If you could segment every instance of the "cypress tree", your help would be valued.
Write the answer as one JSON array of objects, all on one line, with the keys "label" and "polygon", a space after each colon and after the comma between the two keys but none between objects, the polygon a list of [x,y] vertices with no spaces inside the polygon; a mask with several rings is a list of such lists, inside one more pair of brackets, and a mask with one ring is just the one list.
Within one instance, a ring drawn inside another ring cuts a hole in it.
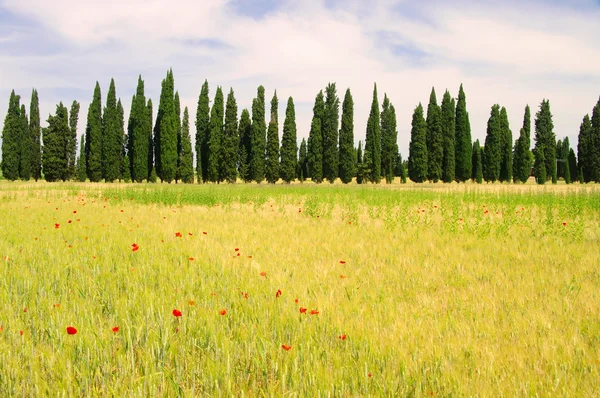
[{"label": "cypress tree", "polygon": [[215,95],[213,106],[211,110],[210,125],[210,131],[208,139],[209,147],[208,158],[207,181],[214,182],[220,182],[219,169],[222,148],[223,138],[224,108],[224,101],[222,89],[218,85]]},{"label": "cypress tree", "polygon": [[180,178],[181,157],[182,153],[181,134],[182,134],[181,130],[182,126],[181,119],[181,105],[179,95],[176,90],[174,100],[175,115],[176,133],[176,148],[177,158],[176,162],[175,175],[174,177],[176,184]]},{"label": "cypress tree", "polygon": [[483,179],[483,168],[480,143],[477,139],[473,145],[473,158],[472,162],[473,172],[473,180],[479,184],[481,184]]},{"label": "cypress tree", "polygon": [[591,164],[589,158],[589,150],[591,142],[591,121],[588,114],[586,114],[583,119],[582,124],[581,122],[578,138],[578,152],[577,156],[578,160],[578,167],[579,171],[582,176],[583,181],[587,183],[592,181],[591,177],[592,173]]},{"label": "cypress tree", "polygon": [[505,107],[502,107],[500,111],[500,122],[501,144],[501,160],[499,180],[502,182],[510,182],[512,178],[513,165],[512,152],[512,133],[509,126],[508,116]]},{"label": "cypress tree", "polygon": [[[153,107],[152,100],[148,98],[148,102],[146,108],[146,135],[148,138],[148,171],[147,182],[156,182],[156,171],[154,165],[154,152],[153,125]],[[150,181],[153,177],[154,181]]]},{"label": "cypress tree", "polygon": [[56,109],[56,115],[50,115],[47,121],[49,126],[43,130],[43,140],[42,163],[43,171],[46,181],[51,182],[57,181],[65,177],[68,165],[67,160],[67,142],[70,136],[71,132],[69,125],[68,114],[68,110],[61,102]]},{"label": "cypress tree", "polygon": [[427,145],[426,139],[427,133],[427,127],[423,112],[423,108],[420,103],[414,110],[412,118],[411,141],[409,145],[408,172],[409,177],[413,182],[422,183],[427,179],[428,162]]},{"label": "cypress tree", "polygon": [[64,180],[70,180],[74,178],[76,174],[77,148],[77,130],[80,105],[77,101],[73,101],[70,111],[69,118],[69,123],[70,133],[67,137],[66,142],[66,149],[67,165],[66,174],[61,178]]},{"label": "cypress tree", "polygon": [[230,183],[235,183],[237,179],[237,170],[239,157],[239,142],[237,114],[238,109],[236,100],[234,94],[233,89],[230,89],[227,99],[225,114],[225,121],[223,138],[221,156],[221,163],[220,180],[225,180]]},{"label": "cypress tree", "polygon": [[193,157],[190,133],[189,113],[187,107],[184,108],[182,127],[181,143],[180,166],[180,176],[183,183],[190,184],[194,182],[194,168]]},{"label": "cypress tree", "polygon": [[308,174],[308,164],[307,145],[306,141],[303,137],[300,147],[299,151],[299,155],[298,170],[297,175],[300,182],[304,182]]},{"label": "cypress tree", "polygon": [[360,140],[358,146],[356,153],[357,155],[357,168],[356,166],[357,172],[357,184],[362,184],[364,180],[364,166],[363,159],[362,143]]},{"label": "cypress tree", "polygon": [[266,140],[265,104],[265,95],[264,88],[262,85],[257,88],[257,98],[253,99],[252,110],[252,130],[250,160],[250,173],[253,180],[260,184],[265,179],[265,162]]},{"label": "cypress tree", "polygon": [[99,182],[102,178],[102,143],[103,139],[101,91],[99,83],[96,82],[92,101],[88,109],[86,130],[85,135],[85,151],[87,175],[91,182]]},{"label": "cypress tree", "polygon": [[536,158],[536,165],[539,166],[543,160],[544,166],[544,170],[539,170],[536,174],[538,183],[545,183],[545,180],[541,181],[542,175],[547,179],[551,178],[553,183],[557,182],[556,169],[556,143],[555,136],[553,129],[552,115],[550,111],[550,105],[548,100],[543,100],[540,106],[540,110],[536,113],[535,128],[535,145],[534,154]]},{"label": "cypress tree", "polygon": [[466,108],[466,98],[462,83],[459,90],[458,101],[456,108],[455,127],[455,179],[459,182],[464,182],[471,178],[472,170],[472,144],[469,117]]},{"label": "cypress tree", "polygon": [[547,180],[546,176],[546,172],[545,159],[543,150],[536,151],[534,148],[535,157],[535,161],[534,165],[536,182],[539,184],[545,184],[546,180]]},{"label": "cypress tree", "polygon": [[394,178],[394,166],[398,152],[397,139],[397,126],[395,109],[385,94],[384,96],[383,109],[381,115],[381,154],[381,171],[384,176],[388,184],[392,183]]},{"label": "cypress tree", "polygon": [[129,162],[129,159],[127,159],[127,163],[123,162],[126,155],[126,147],[127,137],[125,133],[124,124],[124,111],[120,98],[117,103],[117,114],[119,138],[120,146],[119,155],[119,159],[120,165],[118,178],[119,182],[123,177],[124,179],[125,167],[127,168],[128,181],[126,182],[131,182],[131,174]]},{"label": "cypress tree", "polygon": [[570,171],[569,157],[570,149],[570,143],[568,137],[565,137],[560,146],[557,141],[557,158],[558,162],[557,169],[557,177],[560,169],[560,175],[564,180],[566,184],[570,184],[572,179]]},{"label": "cypress tree", "polygon": [[21,144],[20,153],[19,175],[22,180],[27,181],[31,178],[31,163],[32,143],[31,134],[29,128],[29,124],[25,106],[26,105],[22,104],[20,114]]},{"label": "cypress tree", "polygon": [[117,107],[116,90],[114,80],[112,78],[107,96],[107,100],[102,119],[102,164],[103,176],[106,182],[111,182],[120,178],[122,143],[122,138],[119,126],[119,117]]},{"label": "cypress tree", "polygon": [[271,118],[268,126],[267,135],[266,149],[265,172],[266,180],[270,183],[274,184],[279,178],[279,148],[278,125],[278,99],[277,100],[276,90],[271,102]]},{"label": "cypress tree", "polygon": [[451,96],[447,89],[444,94],[441,106],[441,116],[442,120],[441,124],[443,141],[442,180],[446,183],[451,183],[455,177],[455,130],[456,125],[455,118],[456,106],[455,101]]},{"label": "cypress tree", "polygon": [[574,151],[572,148],[569,150],[568,161],[570,173],[570,178],[571,182],[575,182],[578,178],[578,170],[577,159]]},{"label": "cypress tree", "polygon": [[39,99],[37,90],[33,89],[31,98],[30,111],[29,130],[31,138],[31,177],[38,181],[41,177],[41,130],[39,106]]},{"label": "cypress tree", "polygon": [[485,142],[485,159],[484,174],[483,176],[487,182],[494,182],[499,179],[502,160],[502,146],[504,141],[502,138],[502,127],[500,119],[500,108],[498,104],[492,105],[492,107],[489,119],[488,120],[486,137]]},{"label": "cypress tree", "polygon": [[85,182],[87,177],[86,169],[85,148],[85,135],[81,135],[80,143],[79,156],[77,162],[77,180],[80,182]]},{"label": "cypress tree", "polygon": [[176,172],[178,156],[177,149],[177,135],[178,127],[176,110],[175,105],[175,99],[174,78],[172,70],[168,70],[166,78],[163,81],[160,102],[155,127],[155,161],[157,174],[161,181],[169,183],[174,180]]},{"label": "cypress tree", "polygon": [[591,174],[589,178],[599,184],[600,180],[600,98],[595,106],[594,106],[591,119],[590,142],[588,156]]},{"label": "cypress tree", "polygon": [[20,100],[20,96],[15,94],[13,89],[10,97],[8,110],[6,114],[2,134],[2,171],[3,177],[9,180],[14,181],[19,178],[19,170],[21,142],[22,126]]},{"label": "cypress tree", "polygon": [[249,111],[245,108],[241,114],[239,125],[239,131],[238,135],[240,140],[239,145],[239,172],[240,178],[245,182],[249,182],[253,180],[250,171],[250,159],[252,135],[252,125]]},{"label": "cypress tree", "polygon": [[322,130],[322,121],[324,117],[325,106],[323,93],[321,90],[316,97],[313,109],[313,117],[309,134],[308,143],[308,167],[311,180],[316,183],[321,183],[323,179],[323,161]]},{"label": "cypress tree", "polygon": [[530,115],[530,109],[528,105],[526,105],[523,126],[520,131],[520,136],[515,143],[513,169],[513,178],[515,182],[520,181],[525,184],[529,178],[531,170],[530,151],[530,144],[531,146],[530,137],[531,126]]},{"label": "cypress tree", "polygon": [[376,83],[374,86],[372,104],[369,117],[367,122],[364,156],[365,176],[368,180],[374,183],[379,183],[381,179],[381,140],[380,119],[380,115]]},{"label": "cypress tree", "polygon": [[356,174],[356,155],[354,149],[354,125],[353,121],[354,111],[354,105],[352,96],[349,87],[346,91],[342,107],[341,128],[339,134],[339,176],[342,182],[346,184],[352,181],[352,180]]},{"label": "cypress tree", "polygon": [[339,118],[339,98],[337,95],[335,83],[329,83],[326,88],[325,93],[325,100],[324,117],[322,121],[323,169],[323,177],[327,179],[332,184],[338,176],[339,168],[338,138]]},{"label": "cypress tree", "polygon": [[146,103],[144,82],[140,75],[138,79],[136,94],[133,96],[128,127],[128,154],[130,162],[131,174],[132,180],[139,183],[148,178],[149,172],[149,155],[150,143],[152,136],[152,131],[151,114],[148,118],[148,111]]},{"label": "cypress tree", "polygon": [[289,96],[286,109],[286,116],[284,122],[282,137],[280,159],[281,157],[280,170],[280,176],[287,184],[294,180],[298,166],[297,154],[298,150],[297,139],[297,130],[295,118],[295,110],[293,98]]},{"label": "cypress tree", "polygon": [[197,156],[196,165],[196,171],[198,183],[205,181],[207,181],[208,157],[209,146],[208,144],[210,116],[209,93],[209,87],[206,79],[202,86],[197,106],[196,121],[195,120],[196,132],[195,148]]},{"label": "cypress tree", "polygon": [[426,122],[427,124],[427,143],[428,163],[427,161],[428,179],[431,181],[436,182],[442,179],[443,153],[443,145],[444,141],[442,132],[441,117],[441,109],[437,104],[435,89],[432,88],[429,105],[428,105]]},{"label": "cypress tree", "polygon": [[395,165],[394,164],[395,171],[395,175],[400,178],[401,183],[405,184],[407,181],[407,175],[405,166],[401,155],[398,151],[396,158]]}]

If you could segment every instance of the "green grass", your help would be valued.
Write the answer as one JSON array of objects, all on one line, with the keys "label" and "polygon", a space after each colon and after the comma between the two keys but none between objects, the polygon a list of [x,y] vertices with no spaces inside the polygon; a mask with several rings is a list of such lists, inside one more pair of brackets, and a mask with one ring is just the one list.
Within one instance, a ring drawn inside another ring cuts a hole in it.
[{"label": "green grass", "polygon": [[[594,396],[600,394],[600,249],[600,192],[596,187],[478,186],[474,185],[344,186],[173,185],[4,183],[0,184],[0,284],[0,391],[7,395],[191,396],[195,395],[404,396]],[[77,327],[77,335],[67,335],[66,326]],[[175,307],[184,313],[179,319],[171,315]],[[130,248],[134,242],[141,248],[134,253]]]}]

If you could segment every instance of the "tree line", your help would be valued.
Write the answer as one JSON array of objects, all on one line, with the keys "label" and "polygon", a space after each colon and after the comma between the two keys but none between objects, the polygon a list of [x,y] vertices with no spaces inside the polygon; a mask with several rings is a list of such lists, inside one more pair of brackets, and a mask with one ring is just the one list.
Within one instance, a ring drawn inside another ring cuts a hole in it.
[{"label": "tree line", "polygon": [[556,141],[549,100],[542,100],[533,122],[535,147],[531,149],[531,109],[526,106],[519,136],[514,142],[506,108],[496,104],[491,107],[484,144],[472,140],[465,92],[461,84],[456,100],[447,89],[439,105],[434,87],[431,92],[426,114],[420,102],[413,111],[408,160],[404,161],[398,149],[395,107],[386,93],[380,106],[376,84],[367,124],[365,141],[354,148],[354,103],[350,89],[346,90],[341,106],[335,83],[330,83],[316,95],[309,135],[298,144],[293,97],[288,97],[280,142],[277,91],[273,94],[268,115],[264,86],[259,86],[250,110],[243,109],[238,118],[238,106],[232,88],[225,98],[222,86],[216,88],[211,107],[208,81],[202,85],[197,105],[195,122],[195,148],[192,148],[189,110],[186,106],[182,111],[173,73],[170,69],[162,83],[157,115],[153,122],[153,101],[145,96],[144,81],[139,77],[127,122],[112,78],[104,107],[99,82],[95,87],[77,157],[77,129],[80,104],[74,100],[69,111],[62,103],[57,105],[55,114],[47,118],[48,127],[41,128],[38,92],[33,89],[28,116],[19,96],[12,90],[2,133],[2,175],[7,179],[62,181],[76,180],[81,181],[170,182],[252,182],[303,181],[309,178],[317,183],[339,179],[343,182],[378,183],[383,179],[390,183],[398,176],[403,183],[407,177],[416,182],[464,182],[471,179],[476,182],[527,182],[532,170],[539,185],[562,178],[567,182],[600,182],[600,99],[593,109],[591,118],[586,114],[581,125],[576,155],[567,138]]}]

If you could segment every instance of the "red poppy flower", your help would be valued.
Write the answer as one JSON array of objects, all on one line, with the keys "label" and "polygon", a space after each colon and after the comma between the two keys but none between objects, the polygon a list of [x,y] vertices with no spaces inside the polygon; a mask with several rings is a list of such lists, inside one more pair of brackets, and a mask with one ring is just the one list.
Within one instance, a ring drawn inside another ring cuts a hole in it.
[{"label": "red poppy flower", "polygon": [[228,312],[224,309],[223,309],[219,311],[219,314],[222,316],[226,315],[227,313]]},{"label": "red poppy flower", "polygon": [[190,261],[194,261],[195,260],[194,257],[189,257],[188,260]]},{"label": "red poppy flower", "polygon": [[568,224],[565,222],[563,222],[562,225],[565,226]]},{"label": "red poppy flower", "polygon": [[176,309],[175,308],[172,312],[172,314],[176,317],[180,317],[182,316],[182,312],[180,310]]},{"label": "red poppy flower", "polygon": [[179,232],[176,232],[175,235],[176,237],[181,238],[182,236],[183,235]]},{"label": "red poppy flower", "polygon": [[250,255],[247,257],[251,259],[254,257],[251,255]]},{"label": "red poppy flower", "polygon": [[23,330],[20,330],[19,332],[21,336],[24,334]]},{"label": "red poppy flower", "polygon": [[195,306],[196,304],[197,303],[193,300],[191,300],[187,303],[191,306]]},{"label": "red poppy flower", "polygon": [[189,232],[188,233],[189,236],[193,236],[193,233]]},{"label": "red poppy flower", "polygon": [[71,222],[72,224],[72,220],[68,220],[69,225]]},{"label": "red poppy flower", "polygon": [[267,276],[267,273],[263,271],[260,273],[260,276],[265,277]]},{"label": "red poppy flower", "polygon": [[339,263],[342,264],[346,264],[346,261],[342,260],[340,260]]},{"label": "red poppy flower", "polygon": [[372,373],[370,371],[368,374],[369,379],[370,378],[372,377]]},{"label": "red poppy flower", "polygon": [[113,333],[115,333],[119,332],[119,327],[117,326],[115,326],[111,329]]},{"label": "red poppy flower", "polygon": [[345,334],[343,334],[337,337],[341,340],[345,340],[347,339],[347,335]]},{"label": "red poppy flower", "polygon": [[305,314],[307,312],[307,308],[301,307],[300,307],[299,311],[301,312],[299,313]]},{"label": "red poppy flower", "polygon": [[297,298],[294,300],[296,304],[299,302],[298,298]]},{"label": "red poppy flower", "polygon": [[319,311],[315,310],[313,310],[309,313],[312,315],[316,315],[319,314]]},{"label": "red poppy flower", "polygon": [[61,226],[59,225],[61,224],[55,223],[54,227],[57,229]]},{"label": "red poppy flower", "polygon": [[239,248],[235,248],[235,252],[238,252],[239,250]]},{"label": "red poppy flower", "polygon": [[76,214],[78,212],[75,210],[74,209],[73,214]]},{"label": "red poppy flower", "polygon": [[276,296],[274,297],[279,298],[282,294],[282,292],[279,288],[276,293]]},{"label": "red poppy flower", "polygon": [[204,235],[207,235],[207,232],[203,232]]},{"label": "red poppy flower", "polygon": [[28,310],[27,308],[23,308],[25,309],[22,311],[26,313]]},{"label": "red poppy flower", "polygon": [[69,335],[73,335],[77,333],[77,329],[71,326],[68,326],[66,329],[66,330]]},{"label": "red poppy flower", "polygon": [[134,243],[130,246],[132,247],[132,251],[134,252],[138,250],[139,250],[139,245],[138,245],[135,243]]},{"label": "red poppy flower", "polygon": [[125,211],[122,209],[119,211],[123,213]]},{"label": "red poppy flower", "polygon": [[248,299],[248,293],[245,292],[241,292],[242,297],[246,299]]},{"label": "red poppy flower", "polygon": [[340,278],[343,279],[347,278],[347,276],[342,274],[341,276],[340,274]]},{"label": "red poppy flower", "polygon": [[300,212],[302,211],[300,207],[298,210],[299,213],[302,213]]},{"label": "red poppy flower", "polygon": [[284,344],[282,344],[282,348],[287,351],[291,350],[292,346]]},{"label": "red poppy flower", "polygon": [[239,251],[237,254],[238,258],[240,255]]}]

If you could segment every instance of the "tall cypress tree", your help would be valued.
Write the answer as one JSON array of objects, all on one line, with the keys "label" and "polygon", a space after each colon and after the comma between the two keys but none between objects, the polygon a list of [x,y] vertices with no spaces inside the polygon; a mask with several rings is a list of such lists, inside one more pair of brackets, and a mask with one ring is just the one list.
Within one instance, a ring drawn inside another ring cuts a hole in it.
[{"label": "tall cypress tree", "polygon": [[363,156],[362,143],[359,139],[359,142],[358,147],[356,152],[357,156],[357,168],[356,166],[357,173],[356,178],[357,184],[362,184],[364,181],[364,165],[363,160],[364,160]]},{"label": "tall cypress tree", "polygon": [[28,119],[25,106],[24,104],[21,104],[20,117],[21,140],[19,171],[19,176],[22,180],[27,181],[31,178],[31,164],[32,142]]},{"label": "tall cypress tree", "polygon": [[560,177],[564,178],[565,183],[570,184],[574,178],[571,176],[569,160],[569,154],[571,150],[569,141],[568,137],[565,137],[560,146],[560,148],[557,142],[557,156],[558,160],[557,171],[557,176],[559,176],[559,169],[560,171]]},{"label": "tall cypress tree", "polygon": [[268,126],[266,148],[265,173],[266,180],[270,183],[274,184],[279,178],[279,148],[278,125],[278,100],[276,90],[271,102],[271,118]]},{"label": "tall cypress tree", "polygon": [[63,178],[67,175],[68,162],[67,161],[67,142],[71,134],[68,117],[68,110],[61,102],[56,109],[56,115],[50,115],[47,121],[49,126],[43,130],[43,140],[42,163],[43,171],[46,181],[51,182],[57,181]]},{"label": "tall cypress tree", "polygon": [[102,178],[102,145],[103,138],[102,115],[101,90],[98,82],[96,82],[92,101],[88,109],[86,130],[85,135],[85,151],[87,175],[91,182],[99,182]]},{"label": "tall cypress tree", "polygon": [[504,141],[502,138],[502,127],[500,119],[500,108],[498,104],[492,105],[492,107],[489,119],[488,120],[486,137],[485,142],[485,164],[483,168],[485,181],[488,182],[494,182],[499,179],[502,160],[502,146]]},{"label": "tall cypress tree", "polygon": [[483,179],[483,166],[481,150],[480,143],[477,139],[473,145],[472,163],[473,171],[473,180],[479,184],[481,184]]},{"label": "tall cypress tree", "polygon": [[322,121],[323,151],[323,176],[332,184],[338,176],[339,168],[338,136],[339,120],[339,97],[337,96],[336,83],[329,83],[325,90],[325,102],[324,117]]},{"label": "tall cypress tree", "polygon": [[237,114],[238,109],[233,90],[231,88],[227,98],[225,113],[225,122],[221,154],[220,173],[220,179],[231,183],[235,183],[237,179],[237,170],[239,158],[239,142]]},{"label": "tall cypress tree", "polygon": [[589,157],[591,142],[591,121],[589,115],[586,114],[584,117],[580,127],[578,138],[578,152],[577,156],[578,160],[578,169],[583,178],[583,181],[587,183],[592,181],[592,172],[591,163]]},{"label": "tall cypress tree", "polygon": [[190,132],[189,112],[187,107],[185,107],[183,115],[182,128],[181,143],[180,166],[180,176],[183,183],[190,184],[194,182],[194,166]]},{"label": "tall cypress tree", "polygon": [[80,109],[80,105],[77,101],[73,101],[70,111],[69,119],[69,123],[70,133],[67,138],[66,144],[66,148],[67,166],[66,175],[63,176],[62,180],[70,180],[75,177],[76,173],[77,147],[77,130],[79,113]]},{"label": "tall cypress tree", "polygon": [[119,127],[119,117],[117,107],[117,100],[114,79],[111,80],[107,96],[107,100],[102,119],[102,164],[103,176],[106,182],[112,182],[120,177],[122,144],[122,139]]},{"label": "tall cypress tree", "polygon": [[265,179],[265,162],[266,140],[265,104],[265,91],[263,86],[259,86],[257,90],[257,98],[253,99],[252,110],[252,134],[250,160],[250,172],[253,180],[260,183]]},{"label": "tall cypress tree", "polygon": [[316,97],[313,109],[313,117],[309,134],[308,143],[308,167],[310,176],[312,181],[317,183],[321,183],[323,179],[323,161],[322,130],[322,121],[324,117],[325,106],[323,92],[321,90]]},{"label": "tall cypress tree", "polygon": [[87,177],[86,167],[85,152],[85,135],[81,135],[80,143],[79,156],[77,162],[77,181],[81,182],[85,182]]},{"label": "tall cypress tree", "polygon": [[299,156],[297,176],[300,182],[304,182],[308,175],[308,163],[307,144],[305,139],[303,137],[300,147],[299,152]]},{"label": "tall cypress tree", "polygon": [[443,147],[442,176],[442,180],[446,183],[451,183],[455,177],[455,132],[456,125],[455,118],[456,106],[454,98],[452,98],[448,90],[446,90],[443,97],[441,108]]},{"label": "tall cypress tree", "polygon": [[220,182],[219,169],[222,148],[223,136],[224,110],[224,101],[222,89],[218,85],[215,95],[213,106],[211,110],[210,125],[210,131],[208,139],[209,146],[208,157],[207,181],[214,182]]},{"label": "tall cypress tree", "polygon": [[513,179],[515,182],[520,181],[525,184],[529,178],[531,169],[530,152],[531,139],[530,138],[531,123],[530,118],[530,109],[528,105],[526,105],[523,126],[520,131],[520,135],[515,144],[513,167]]},{"label": "tall cypress tree", "polygon": [[507,112],[505,107],[502,107],[500,111],[500,120],[501,142],[501,160],[499,180],[502,182],[510,182],[512,178],[513,165],[512,152],[512,133],[509,126],[509,122]]},{"label": "tall cypress tree", "polygon": [[208,144],[210,116],[209,93],[209,87],[206,79],[202,86],[198,101],[195,125],[196,127],[196,135],[195,146],[197,158],[196,161],[196,170],[198,183],[200,183],[207,180],[208,158],[209,145]]},{"label": "tall cypress tree", "polygon": [[29,130],[31,137],[31,177],[38,181],[41,177],[41,126],[40,122],[39,99],[38,94],[36,89],[33,89],[31,98],[30,111]]},{"label": "tall cypress tree", "polygon": [[281,150],[280,157],[281,161],[280,166],[280,176],[285,183],[290,183],[295,178],[298,165],[297,154],[298,150],[297,139],[297,130],[295,116],[295,110],[293,98],[289,96],[286,108],[286,116],[284,122],[281,146]]},{"label": "tall cypress tree", "polygon": [[588,157],[591,171],[590,179],[598,183],[600,182],[600,98],[594,107],[592,113],[591,121],[590,140],[591,144],[589,147]]},{"label": "tall cypress tree", "polygon": [[182,128],[181,117],[181,105],[179,96],[178,91],[175,91],[174,103],[175,113],[176,135],[176,150],[177,156],[175,173],[174,177],[176,184],[180,178],[180,174],[179,170],[181,166],[182,143],[181,145],[182,138],[181,135],[182,135],[181,128]]},{"label": "tall cypress tree", "polygon": [[241,114],[239,125],[239,132],[238,134],[240,139],[239,148],[239,172],[240,178],[245,182],[249,182],[253,180],[250,171],[250,160],[252,136],[252,125],[249,111],[245,108]]},{"label": "tall cypress tree", "polygon": [[364,155],[364,161],[368,180],[374,183],[379,183],[381,179],[381,140],[380,119],[380,115],[376,84],[375,83],[373,93],[373,98],[369,117],[367,123]]},{"label": "tall cypress tree", "polygon": [[339,176],[342,182],[346,184],[352,181],[352,180],[356,174],[356,155],[354,149],[354,124],[353,120],[354,112],[354,103],[349,87],[346,91],[342,107],[341,128],[339,134]]},{"label": "tall cypress tree", "polygon": [[397,129],[396,114],[394,106],[390,102],[388,97],[384,94],[384,98],[381,115],[381,172],[385,177],[387,184],[392,183],[394,178],[394,166],[398,152],[397,139]]},{"label": "tall cypress tree", "polygon": [[[155,160],[154,150],[153,125],[153,104],[151,99],[149,99],[146,108],[146,135],[148,138],[148,172],[147,181],[151,182],[153,175],[156,176],[156,172],[154,164]],[[154,183],[156,180],[154,177]]]},{"label": "tall cypress tree", "polygon": [[578,178],[578,168],[577,159],[574,151],[572,147],[569,151],[568,158],[568,162],[569,166],[571,183],[575,182]]},{"label": "tall cypress tree", "polygon": [[136,93],[133,97],[128,126],[128,154],[130,161],[131,174],[132,180],[140,183],[149,176],[149,144],[151,140],[152,132],[152,125],[151,121],[148,117],[148,111],[146,103],[144,81],[139,75]]},{"label": "tall cypress tree", "polygon": [[120,148],[119,153],[119,160],[120,164],[118,177],[119,181],[124,178],[126,172],[127,178],[126,182],[131,182],[131,171],[129,167],[129,158],[125,163],[126,151],[126,147],[127,137],[125,132],[124,123],[124,110],[120,99],[119,97],[117,104],[117,116]]},{"label": "tall cypress tree", "polygon": [[155,145],[158,144],[155,148],[155,153],[157,174],[161,181],[169,183],[175,178],[178,157],[177,148],[177,133],[178,127],[176,110],[175,105],[175,100],[174,77],[171,68],[163,81],[160,101],[155,128]]},{"label": "tall cypress tree", "polygon": [[[536,166],[539,170],[535,173],[538,183],[543,184],[546,180],[551,178],[553,183],[557,182],[556,171],[556,144],[555,135],[553,129],[552,115],[550,111],[550,105],[548,100],[543,100],[540,106],[540,110],[536,113],[535,128],[535,146],[534,153],[536,161]],[[544,163],[544,171],[539,167]]]},{"label": "tall cypress tree", "polygon": [[428,176],[429,181],[438,182],[442,177],[443,155],[443,140],[441,120],[441,109],[437,104],[435,89],[433,87],[430,96],[430,101],[428,106],[426,122],[427,124],[427,130]]},{"label": "tall cypress tree", "polygon": [[412,118],[411,141],[409,145],[408,171],[409,177],[413,182],[422,183],[427,179],[428,169],[427,138],[427,127],[422,106],[420,103],[414,110]]},{"label": "tall cypress tree", "polygon": [[20,96],[15,94],[13,89],[10,97],[8,110],[6,115],[2,133],[2,173],[5,178],[12,181],[19,179],[20,152],[21,148],[22,121],[20,116],[21,110],[20,103]]},{"label": "tall cypress tree", "polygon": [[462,83],[459,90],[458,100],[456,108],[455,127],[455,179],[459,182],[464,182],[471,178],[472,170],[472,146],[469,117],[466,108],[466,96],[463,89]]}]

